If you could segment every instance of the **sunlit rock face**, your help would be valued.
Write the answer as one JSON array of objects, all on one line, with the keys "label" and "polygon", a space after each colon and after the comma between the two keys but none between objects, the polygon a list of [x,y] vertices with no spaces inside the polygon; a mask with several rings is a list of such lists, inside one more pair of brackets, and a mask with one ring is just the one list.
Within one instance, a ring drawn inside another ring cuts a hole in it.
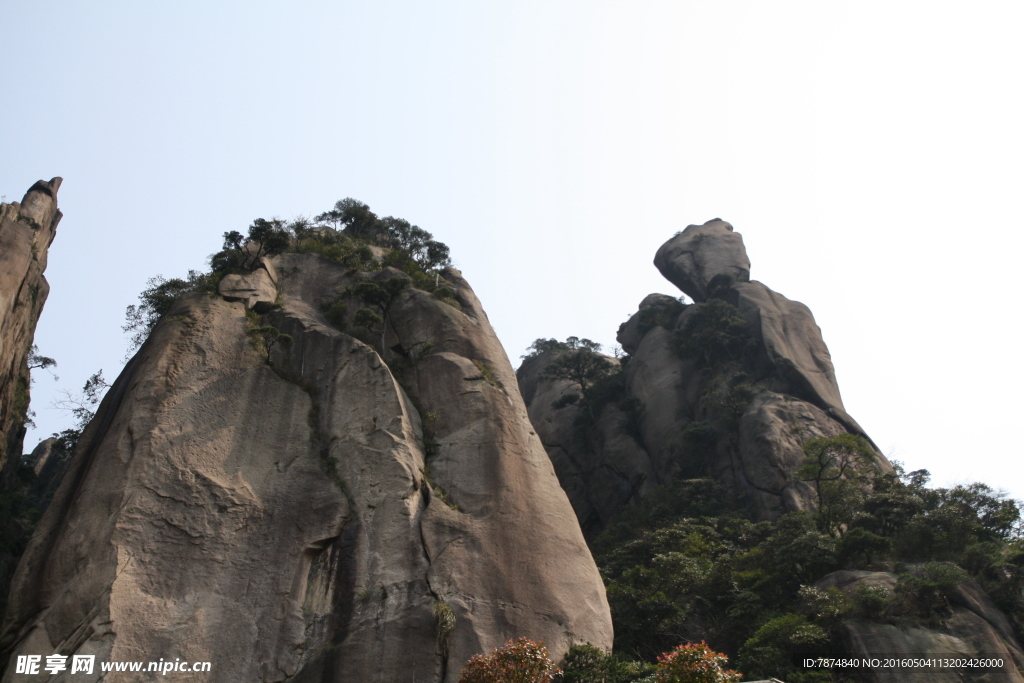
[{"label": "sunlit rock face", "polygon": [[43,274],[46,268],[48,249],[54,238],[62,215],[57,206],[57,195],[62,179],[58,177],[47,182],[40,180],[31,187],[20,203],[16,202],[0,204],[0,471],[10,459],[19,458],[23,450],[24,424],[28,404],[30,380],[27,359],[33,342],[35,327],[49,292],[49,286]]},{"label": "sunlit rock face", "polygon": [[[685,304],[663,293],[645,296],[637,312],[619,328],[618,340],[627,356],[607,361],[622,370],[622,388],[614,401],[603,404],[588,424],[581,424],[579,405],[555,406],[559,398],[578,389],[572,382],[544,375],[559,352],[549,351],[527,359],[517,372],[528,410],[588,537],[597,535],[620,510],[679,477],[709,477],[720,483],[736,505],[758,519],[773,519],[787,511],[812,510],[815,503],[812,487],[792,477],[806,457],[801,444],[812,437],[831,437],[846,432],[867,436],[843,406],[829,353],[809,308],[749,279],[750,266],[741,235],[728,223],[718,219],[690,226],[666,242],[656,253],[655,266],[697,304]],[[679,347],[693,328],[688,325],[712,299],[727,303],[732,314],[741,318],[749,344],[734,357],[709,363],[681,355]],[[887,472],[892,466],[878,453],[874,466]],[[625,420],[623,406],[634,412]]]},{"label": "sunlit rock face", "polygon": [[[384,336],[348,333],[330,325],[320,310],[362,278],[400,277],[396,270],[360,275],[319,255],[288,253],[261,263],[252,275],[222,283],[220,293],[192,293],[179,299],[114,384],[77,447],[67,473],[19,567],[0,643],[10,658],[27,653],[97,654],[99,660],[210,660],[216,681],[457,681],[464,660],[520,635],[543,641],[558,659],[576,642],[611,647],[612,629],[604,588],[570,505],[516,390],[515,376],[476,296],[457,271],[447,270],[457,305],[408,287],[390,309]],[[291,344],[259,341],[259,327],[289,335]],[[20,680],[10,665],[4,681]]]},{"label": "sunlit rock face", "polygon": [[713,219],[701,225],[690,225],[665,243],[656,254],[654,263],[662,275],[698,303],[707,300],[709,293],[709,284],[718,276],[726,277],[736,282],[749,281],[750,267],[741,235],[735,232],[732,225],[720,219]]}]

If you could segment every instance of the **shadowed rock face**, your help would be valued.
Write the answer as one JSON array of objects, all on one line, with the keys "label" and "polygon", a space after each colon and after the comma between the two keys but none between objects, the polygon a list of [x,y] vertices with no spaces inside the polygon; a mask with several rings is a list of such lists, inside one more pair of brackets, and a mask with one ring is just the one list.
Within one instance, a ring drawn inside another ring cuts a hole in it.
[{"label": "shadowed rock face", "polygon": [[[930,658],[1003,659],[1005,665],[1000,668],[915,670],[911,669],[879,668],[863,672],[867,679],[879,683],[959,683],[963,681],[983,681],[987,683],[1024,683],[1024,679],[1019,672],[1024,666],[1024,654],[1006,617],[976,583],[969,580],[954,588],[950,600],[950,612],[941,625],[933,628],[898,626],[855,619],[844,622],[850,657]],[[819,588],[837,587],[851,598],[861,586],[894,590],[898,576],[889,572],[845,570],[830,574],[816,583]]]},{"label": "shadowed rock face", "polygon": [[46,267],[48,250],[62,215],[57,207],[57,195],[62,179],[58,177],[48,182],[40,180],[31,187],[20,203],[0,204],[0,471],[9,460],[22,456],[25,414],[28,407],[29,373],[27,358],[34,336],[35,327],[49,292],[49,286],[43,274]]},{"label": "shadowed rock face", "polygon": [[[405,289],[391,309],[381,349],[329,326],[319,309],[361,278],[320,255],[285,254],[223,288],[227,297],[196,293],[181,298],[118,378],[79,443],[63,481],[19,567],[0,642],[9,653],[96,653],[99,660],[173,659],[210,662],[217,681],[456,681],[467,657],[522,635],[542,641],[560,658],[575,641],[611,646],[611,625],[604,589],[573,514],[515,387],[511,368],[475,295],[457,271],[448,270],[461,310],[417,289]],[[274,283],[279,303],[258,321],[292,337],[290,347],[255,348],[245,307],[260,310],[268,299],[267,282]],[[455,627],[443,629],[437,611],[452,611]],[[379,333],[363,336],[380,348]]]},{"label": "shadowed rock face", "polygon": [[[567,382],[554,382],[543,377],[543,370],[554,358],[552,351],[527,360],[517,373],[529,411],[588,537],[592,537],[623,507],[676,477],[713,476],[756,519],[773,519],[787,511],[814,509],[813,489],[791,477],[805,459],[801,444],[809,438],[864,432],[843,407],[828,350],[808,308],[748,279],[750,266],[741,237],[729,224],[717,219],[701,225],[692,225],[659,248],[654,263],[667,278],[699,303],[713,297],[729,302],[746,322],[752,345],[745,366],[723,362],[705,369],[695,360],[683,360],[678,350],[689,320],[703,304],[686,305],[665,294],[650,294],[641,302],[638,312],[620,327],[618,339],[629,356],[623,361],[624,398],[643,406],[636,425],[630,430],[613,404],[597,415],[592,428],[580,428],[576,406],[554,408],[552,402],[573,387]],[[887,471],[892,467],[879,453],[876,466]]]}]

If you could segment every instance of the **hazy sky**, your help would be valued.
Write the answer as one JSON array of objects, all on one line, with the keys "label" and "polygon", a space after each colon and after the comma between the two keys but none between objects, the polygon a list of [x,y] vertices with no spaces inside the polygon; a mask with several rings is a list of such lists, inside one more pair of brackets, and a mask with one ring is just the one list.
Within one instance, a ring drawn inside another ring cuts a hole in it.
[{"label": "hazy sky", "polygon": [[404,217],[442,239],[480,297],[514,365],[533,338],[578,335],[614,346],[616,328],[651,291],[679,295],[650,263],[658,246],[686,225],[722,216],[744,235],[754,278],[811,308],[831,350],[846,407],[888,455],[933,472],[935,484],[981,480],[1024,499],[1019,305],[1013,293],[1024,245],[1024,39],[1024,6],[1019,1],[971,3],[888,2],[526,2],[103,2],[0,1],[0,194],[17,201],[36,179],[62,175],[61,222],[45,274],[53,287],[35,338],[42,353],[57,358],[59,382],[40,372],[32,394],[38,425],[25,447],[72,421],[48,406],[60,388],[77,389],[94,370],[116,377],[125,351],[124,311],[152,275],[177,276],[204,266],[226,230],[243,230],[256,217],[312,215],[351,195],[380,214]]}]

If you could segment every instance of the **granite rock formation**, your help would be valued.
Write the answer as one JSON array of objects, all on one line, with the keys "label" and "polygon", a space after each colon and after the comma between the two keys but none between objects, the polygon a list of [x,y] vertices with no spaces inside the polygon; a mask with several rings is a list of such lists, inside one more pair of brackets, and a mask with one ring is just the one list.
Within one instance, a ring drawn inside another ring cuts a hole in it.
[{"label": "granite rock formation", "polygon": [[[849,657],[870,658],[947,659],[1003,659],[1003,667],[923,669],[880,667],[862,673],[875,683],[959,683],[963,681],[984,681],[988,683],[1024,683],[1024,653],[1007,618],[973,580],[967,580],[952,589],[949,612],[940,626],[900,626],[861,619],[849,619],[844,622]],[[820,588],[836,587],[849,597],[853,597],[859,587],[870,587],[891,592],[897,587],[898,576],[890,572],[857,570],[844,570],[829,574],[815,584]]]},{"label": "granite rock formation", "polygon": [[[78,442],[65,476],[19,565],[0,639],[5,661],[23,653],[97,654],[99,660],[173,659],[212,662],[212,681],[276,681],[455,682],[465,659],[520,635],[544,641],[557,658],[577,641],[611,646],[611,623],[603,585],[574,516],[514,384],[516,378],[474,292],[455,269],[444,271],[456,301],[445,301],[410,286],[400,291],[387,315],[384,333],[364,334],[353,319],[352,286],[363,280],[385,282],[401,272],[358,273],[317,254],[286,253],[265,261],[251,274],[222,281],[220,292],[182,295],[117,379]],[[322,310],[348,296],[348,320],[328,322]],[[11,666],[2,681],[20,681]],[[114,673],[103,680],[140,680]]]},{"label": "granite rock formation", "polygon": [[[658,249],[654,263],[663,274],[698,303],[687,305],[666,294],[650,294],[640,304],[638,312],[620,327],[618,339],[627,357],[609,362],[621,367],[623,388],[619,401],[607,403],[594,420],[594,429],[580,429],[578,406],[553,407],[558,398],[574,390],[571,382],[546,378],[543,373],[558,351],[548,351],[526,360],[516,373],[532,419],[589,538],[598,533],[621,508],[678,477],[713,476],[756,519],[773,519],[788,511],[814,509],[813,489],[791,477],[805,459],[801,444],[810,437],[830,437],[845,432],[866,436],[843,406],[829,352],[808,308],[749,278],[750,266],[741,236],[729,223],[716,219],[701,225],[691,225]],[[745,322],[749,345],[743,352],[743,362],[719,360],[709,365],[679,354],[680,339],[690,333],[689,321],[713,300],[725,301]],[[630,403],[638,414],[631,420],[623,420],[622,406]],[[887,472],[892,466],[878,453],[875,466]]]},{"label": "granite rock formation", "polygon": [[740,234],[735,232],[732,225],[720,219],[713,219],[701,225],[690,225],[660,247],[653,261],[662,275],[697,302],[706,301],[709,295],[709,284],[718,276],[726,277],[736,282],[745,282],[749,280],[750,266]]},{"label": "granite rock formation", "polygon": [[49,292],[49,286],[44,276],[49,248],[62,215],[57,206],[57,195],[62,179],[57,176],[48,182],[40,180],[31,187],[20,203],[0,204],[0,470],[10,460],[20,458],[23,446],[25,417],[28,409],[30,379],[27,361],[37,322]]}]

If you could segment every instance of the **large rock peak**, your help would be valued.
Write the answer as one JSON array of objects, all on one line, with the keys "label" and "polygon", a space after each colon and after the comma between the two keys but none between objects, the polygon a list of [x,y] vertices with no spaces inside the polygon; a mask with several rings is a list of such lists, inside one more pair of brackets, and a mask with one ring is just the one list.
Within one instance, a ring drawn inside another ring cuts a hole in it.
[{"label": "large rock peak", "polygon": [[734,231],[732,224],[716,218],[701,225],[690,225],[665,243],[655,255],[654,263],[662,275],[697,302],[705,301],[709,296],[708,286],[717,277],[724,276],[735,282],[747,282],[750,276],[750,266],[741,235]]},{"label": "large rock peak", "polygon": [[[581,430],[579,408],[558,400],[577,389],[568,380],[552,380],[543,374],[557,352],[549,351],[524,363],[518,373],[529,411],[588,537],[594,537],[624,507],[681,477],[713,477],[755,518],[772,519],[787,511],[814,509],[813,489],[793,476],[804,460],[803,442],[812,437],[830,437],[846,432],[867,436],[843,406],[829,352],[809,308],[749,279],[749,263],[741,237],[730,224],[717,218],[702,225],[691,225],[667,241],[658,251],[654,262],[664,276],[697,302],[689,305],[665,294],[650,294],[640,302],[639,310],[618,329],[618,341],[628,356],[622,361],[614,401],[605,401],[592,419],[592,429]],[[722,352],[686,355],[682,350],[689,338],[713,345],[722,337],[736,336]],[[729,318],[728,328],[700,331],[693,324],[706,324],[705,310]],[[892,466],[878,453],[877,466],[885,471]]]},{"label": "large rock peak", "polygon": [[[313,253],[287,253],[260,262],[251,273],[222,278],[219,294],[194,292],[178,300],[112,387],[74,453],[69,469],[18,569],[0,645],[11,653],[98,653],[103,660],[159,659],[213,662],[217,681],[456,681],[465,659],[517,636],[543,640],[558,658],[578,641],[611,647],[611,623],[603,585],[572,511],[517,391],[513,371],[472,289],[457,270],[443,272],[454,300],[407,286],[390,302],[384,332],[360,333],[351,292],[361,283],[387,285],[405,274],[391,269],[365,274]],[[324,310],[347,311],[347,319],[326,318]]]},{"label": "large rock peak", "polygon": [[0,470],[4,469],[5,464],[21,455],[24,435],[24,424],[29,398],[29,373],[27,361],[36,325],[49,291],[49,286],[43,274],[46,267],[48,249],[54,238],[61,214],[57,207],[57,195],[62,179],[57,177],[47,181],[39,180],[28,190],[21,203],[0,203]]}]

